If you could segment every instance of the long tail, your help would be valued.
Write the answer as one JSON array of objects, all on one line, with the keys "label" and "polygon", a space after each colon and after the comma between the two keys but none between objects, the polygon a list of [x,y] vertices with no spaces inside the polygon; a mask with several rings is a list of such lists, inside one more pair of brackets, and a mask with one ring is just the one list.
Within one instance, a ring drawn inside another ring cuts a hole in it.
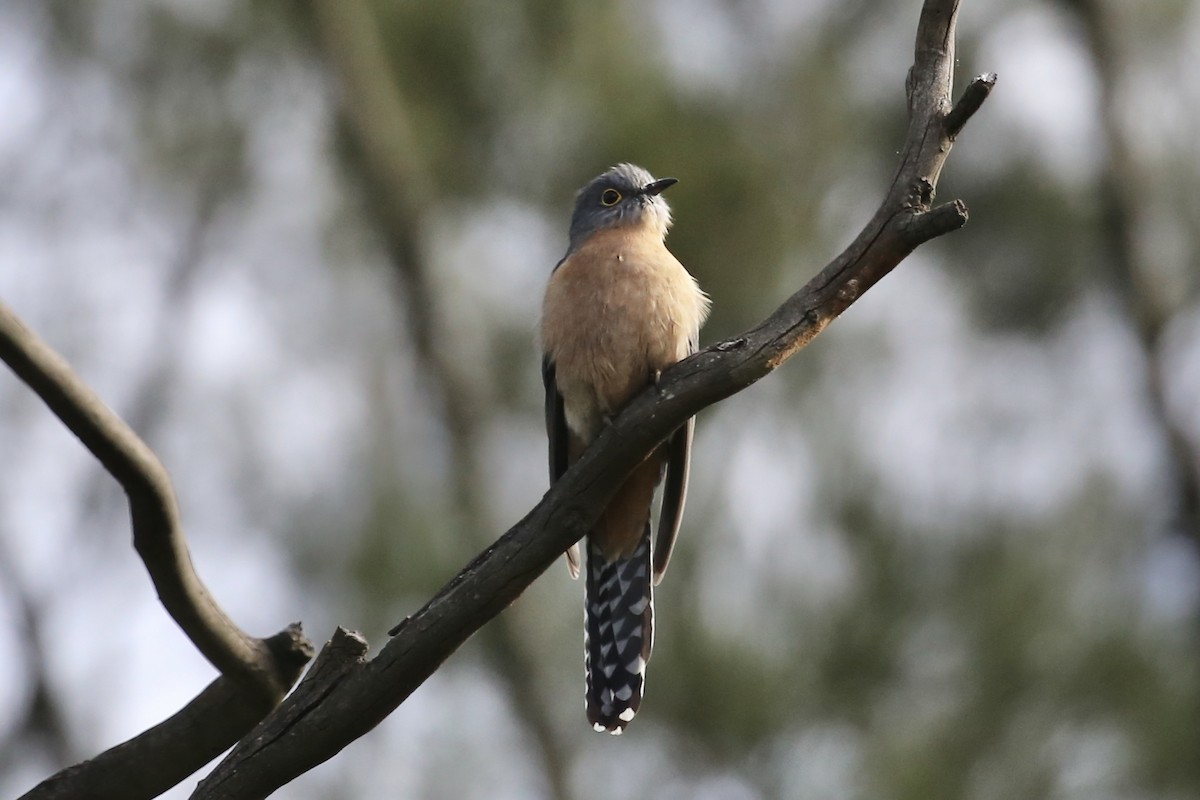
[{"label": "long tail", "polygon": [[646,664],[650,657],[653,640],[653,603],[650,561],[650,527],[648,523],[636,551],[630,556],[609,561],[592,543],[588,544],[585,615],[585,658],[587,715],[595,730],[619,735],[638,712],[643,694]]}]

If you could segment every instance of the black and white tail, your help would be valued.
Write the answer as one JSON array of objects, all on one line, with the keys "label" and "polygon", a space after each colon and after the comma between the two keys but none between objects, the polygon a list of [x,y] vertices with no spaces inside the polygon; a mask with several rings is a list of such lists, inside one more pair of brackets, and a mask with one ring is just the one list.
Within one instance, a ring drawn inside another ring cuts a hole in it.
[{"label": "black and white tail", "polygon": [[651,567],[650,527],[648,523],[636,551],[628,557],[609,561],[594,544],[588,544],[585,610],[585,658],[587,715],[595,730],[619,735],[638,712],[643,694],[646,664],[650,657],[653,640],[653,607]]}]

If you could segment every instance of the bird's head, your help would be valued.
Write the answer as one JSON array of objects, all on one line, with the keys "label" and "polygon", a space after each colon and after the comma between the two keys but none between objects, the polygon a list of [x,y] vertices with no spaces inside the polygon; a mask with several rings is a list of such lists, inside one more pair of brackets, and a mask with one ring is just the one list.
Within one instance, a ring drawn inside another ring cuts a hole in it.
[{"label": "bird's head", "polygon": [[646,169],[624,162],[609,169],[588,183],[578,192],[570,228],[570,251],[576,250],[591,235],[602,230],[627,226],[648,226],[660,236],[664,238],[671,223],[670,208],[660,194],[678,181],[674,178],[655,179]]}]

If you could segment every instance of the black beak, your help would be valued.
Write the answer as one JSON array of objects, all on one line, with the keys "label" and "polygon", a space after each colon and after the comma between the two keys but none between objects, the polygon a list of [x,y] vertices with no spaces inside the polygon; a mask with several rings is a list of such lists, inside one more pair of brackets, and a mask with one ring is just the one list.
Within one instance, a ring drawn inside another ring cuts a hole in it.
[{"label": "black beak", "polygon": [[656,180],[648,184],[641,189],[641,194],[649,196],[658,195],[679,181],[675,178],[669,177]]}]

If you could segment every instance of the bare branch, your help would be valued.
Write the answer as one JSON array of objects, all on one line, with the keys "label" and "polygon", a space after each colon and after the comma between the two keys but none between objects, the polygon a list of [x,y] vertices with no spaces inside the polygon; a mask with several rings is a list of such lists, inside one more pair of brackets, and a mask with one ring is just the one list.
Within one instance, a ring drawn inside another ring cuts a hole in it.
[{"label": "bare branch", "polygon": [[946,132],[950,138],[954,139],[973,115],[982,105],[989,95],[994,87],[998,77],[995,73],[985,73],[974,78],[946,118],[945,122]]},{"label": "bare branch", "polygon": [[467,566],[423,608],[396,627],[394,637],[373,660],[351,664],[335,685],[314,692],[305,682],[260,727],[253,739],[254,758],[246,757],[249,744],[243,743],[201,784],[193,798],[262,798],[298,775],[329,758],[384,719],[479,627],[498,614],[588,529],[628,471],[687,417],[749,386],[785,362],[921,243],[961,226],[968,216],[960,201],[930,209],[938,176],[953,143],[947,124],[954,63],[954,31],[958,0],[926,0],[918,27],[915,62],[909,76],[910,123],[897,173],[881,207],[849,248],[756,328],[712,346],[663,373],[659,389],[639,394],[530,513]]},{"label": "bare branch", "polygon": [[80,796],[124,798],[153,797],[196,770],[232,744],[281,700],[313,653],[298,624],[265,641],[242,632],[211,597],[193,569],[183,533],[173,488],[167,471],[149,447],[75,374],[65,360],[28,328],[0,302],[0,357],[47,405],[121,484],[129,499],[135,548],[144,562],[163,605],[196,646],[223,675],[182,711],[149,731],[92,759],[53,776],[25,796],[29,798]]},{"label": "bare branch", "polygon": [[[65,769],[44,781],[18,800],[65,800],[84,797],[94,800],[138,800],[156,797],[187,778],[242,738],[275,706],[261,691],[239,679],[223,676],[213,682],[181,710],[161,723],[91,759]],[[278,659],[287,679],[294,682],[311,656],[312,647],[296,624],[266,640],[266,645]]]},{"label": "bare branch", "polygon": [[[239,765],[249,762],[261,752],[280,746],[288,747],[289,741],[294,745],[297,731],[303,731],[302,723],[307,715],[338,689],[341,683],[365,662],[368,644],[360,634],[338,627],[297,688],[298,702],[289,703],[272,717],[273,725],[262,728],[236,748],[222,764],[227,770],[237,771]],[[200,783],[203,788],[207,780]]]},{"label": "bare branch", "polygon": [[66,361],[19,320],[8,307],[0,302],[0,357],[47,405],[119,482],[129,499],[135,548],[144,562],[164,607],[197,648],[222,674],[237,677],[277,700],[291,687],[283,679],[265,642],[241,631],[212,598],[194,570],[183,533],[177,502],[168,472],[150,448],[79,378]]}]

